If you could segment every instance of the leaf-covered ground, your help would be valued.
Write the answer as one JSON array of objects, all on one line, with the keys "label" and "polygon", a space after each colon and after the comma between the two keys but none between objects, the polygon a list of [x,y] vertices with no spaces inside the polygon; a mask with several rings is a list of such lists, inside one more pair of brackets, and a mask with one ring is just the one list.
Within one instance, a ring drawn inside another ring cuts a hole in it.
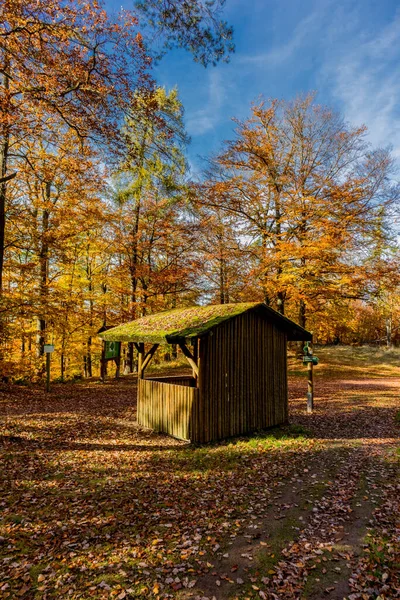
[{"label": "leaf-covered ground", "polygon": [[316,410],[312,416],[305,414],[305,379],[297,365],[290,382],[291,428],[197,449],[162,435],[141,431],[135,421],[135,387],[129,377],[119,382],[55,385],[47,398],[39,388],[3,387],[0,391],[1,428],[0,569],[0,598],[126,598],[307,599],[392,600],[400,597],[399,560],[399,455],[396,449],[400,429],[395,417],[399,409],[400,373],[388,360],[382,378],[374,361],[352,361],[340,366],[328,352],[317,377]]}]

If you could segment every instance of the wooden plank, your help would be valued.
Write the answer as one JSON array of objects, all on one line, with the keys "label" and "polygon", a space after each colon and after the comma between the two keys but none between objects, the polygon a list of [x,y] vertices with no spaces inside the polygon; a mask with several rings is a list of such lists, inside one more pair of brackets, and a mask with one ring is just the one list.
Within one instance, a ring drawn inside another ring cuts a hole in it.
[{"label": "wooden plank", "polygon": [[[243,403],[242,398],[240,392],[240,377],[236,375],[234,379],[235,381],[235,387],[236,409],[236,416],[235,435],[239,435],[241,431],[242,418],[243,412]],[[241,346],[242,342],[241,333],[241,325],[242,321],[238,318],[236,321],[236,338],[235,342],[236,346],[236,359],[235,363],[240,369],[241,359]]]},{"label": "wooden plank", "polygon": [[[225,383],[226,373],[224,359],[223,349],[221,346],[221,338],[220,333],[221,329],[217,329],[215,332],[215,366],[217,366],[214,377],[217,384],[217,400],[214,404],[213,416],[214,424],[213,430],[216,440],[227,436],[222,434],[223,426],[225,425],[224,420],[224,412],[226,400],[225,395]],[[224,336],[226,341],[226,328],[225,326]]]},{"label": "wooden plank", "polygon": [[144,372],[142,367],[143,365],[144,356],[145,352],[145,346],[142,342],[136,345],[138,352],[138,379],[143,379],[144,377]]},{"label": "wooden plank", "polygon": [[193,376],[196,380],[196,387],[197,385],[197,381],[199,372],[198,359],[198,338],[196,338],[193,343],[193,359],[197,367],[197,373],[193,368]]},{"label": "wooden plank", "polygon": [[240,406],[240,421],[238,430],[236,433],[237,435],[241,433],[246,431],[246,410],[244,397],[245,373],[244,371],[245,367],[244,360],[245,350],[243,332],[243,319],[240,319],[238,325],[238,343],[240,352],[239,355],[238,369],[239,371],[236,376],[238,381],[238,391]]},{"label": "wooden plank", "polygon": [[140,402],[138,405],[138,422],[143,426],[167,433],[178,438],[188,440],[189,428],[189,421],[193,404],[198,400],[199,390],[196,388],[185,386],[181,386],[144,379],[140,379],[139,384]]},{"label": "wooden plank", "polygon": [[199,372],[198,385],[199,393],[198,398],[194,406],[193,417],[191,421],[192,427],[191,439],[196,442],[201,442],[201,431],[206,438],[208,434],[209,425],[208,418],[206,418],[205,403],[209,397],[210,375],[209,370],[210,358],[209,337],[199,339]]},{"label": "wooden plank", "polygon": [[[208,367],[205,374],[206,382],[206,393],[202,394],[202,403],[199,411],[198,432],[198,437],[201,442],[210,441],[213,439],[212,426],[212,416],[210,408],[214,399],[212,391],[213,381],[213,373],[212,375],[214,353],[213,352],[213,336],[209,336],[201,342],[206,345],[203,347]],[[205,372],[203,363],[203,373]]]},{"label": "wooden plank", "polygon": [[282,401],[284,405],[284,423],[289,423],[288,404],[288,368],[287,345],[287,334],[285,334],[283,342],[284,346],[283,348],[284,358],[284,388]]},{"label": "wooden plank", "polygon": [[141,366],[142,372],[144,375],[144,371],[151,361],[156,351],[159,346],[158,342],[157,344],[153,344],[153,345],[149,351],[143,356],[143,361]]},{"label": "wooden plank", "polygon": [[197,377],[199,373],[197,362],[196,364],[194,357],[191,353],[186,344],[182,343],[182,345],[180,342],[179,346],[184,355],[187,359],[193,370],[193,371]]},{"label": "wooden plank", "polygon": [[262,332],[263,342],[261,345],[262,365],[263,377],[263,388],[262,392],[263,398],[263,414],[262,425],[265,429],[268,425],[268,401],[269,403],[268,395],[268,376],[267,363],[268,359],[267,344],[268,327],[266,322],[264,320],[262,323]]},{"label": "wooden plank", "polygon": [[153,376],[147,377],[147,379],[158,382],[185,386],[189,387],[193,387],[194,380],[192,376],[188,375],[186,376],[183,375],[179,376],[161,376],[163,377]]}]

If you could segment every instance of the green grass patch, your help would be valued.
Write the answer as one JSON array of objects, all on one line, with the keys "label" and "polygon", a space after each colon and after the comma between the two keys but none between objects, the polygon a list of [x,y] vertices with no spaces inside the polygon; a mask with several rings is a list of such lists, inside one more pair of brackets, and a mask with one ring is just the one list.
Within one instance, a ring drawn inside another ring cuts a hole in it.
[{"label": "green grass patch", "polygon": [[[314,353],[320,360],[319,364],[314,370],[316,377],[345,378],[357,378],[362,377],[375,378],[384,376],[387,377],[400,377],[400,348],[394,348],[363,346],[320,346],[314,345]],[[302,365],[301,359],[296,356],[296,352],[292,350],[289,354],[288,366],[289,370],[289,376],[294,377],[306,377],[307,373],[307,367]]]},{"label": "green grass patch", "polygon": [[7,521],[14,524],[21,524],[23,520],[23,518],[21,515],[15,514],[10,514],[12,515],[8,515],[5,519]]},{"label": "green grass patch", "polygon": [[39,564],[32,565],[30,569],[29,568],[29,572],[33,585],[37,586],[38,582],[38,578],[41,573],[43,572],[46,567],[46,563],[37,563]]},{"label": "green grass patch", "polygon": [[[257,457],[262,453],[280,451],[290,451],[309,443],[310,432],[301,425],[290,425],[256,433],[246,438],[240,437],[225,441],[199,446],[191,445],[184,448],[171,450],[168,453],[168,464],[174,466],[177,470],[199,472],[205,473],[211,470],[228,471],[236,468],[245,461]],[[153,465],[165,463],[165,452],[154,453],[151,460]]]}]

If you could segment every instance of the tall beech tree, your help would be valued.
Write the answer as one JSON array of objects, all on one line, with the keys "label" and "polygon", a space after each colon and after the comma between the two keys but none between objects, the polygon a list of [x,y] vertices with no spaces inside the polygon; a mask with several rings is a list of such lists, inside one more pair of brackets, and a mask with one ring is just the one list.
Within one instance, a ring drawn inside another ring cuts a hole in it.
[{"label": "tall beech tree", "polygon": [[361,297],[366,274],[363,262],[376,243],[386,235],[381,219],[382,212],[386,213],[399,198],[399,188],[390,181],[393,163],[388,150],[371,150],[365,140],[365,128],[352,128],[337,114],[317,104],[312,94],[290,102],[276,101],[267,104],[263,101],[252,107],[252,116],[244,122],[237,121],[236,139],[226,144],[224,150],[214,159],[208,182],[199,192],[205,204],[235,217],[239,235],[251,239],[256,258],[255,271],[266,301],[284,313],[287,300],[298,303],[298,322],[305,326],[307,308],[314,311],[320,302],[339,297]]},{"label": "tall beech tree", "polygon": [[140,256],[141,228],[142,218],[147,211],[161,210],[157,202],[167,200],[167,205],[183,195],[184,189],[184,178],[186,167],[183,151],[187,138],[183,125],[183,109],[175,89],[168,94],[164,88],[157,88],[151,103],[140,92],[136,96],[132,111],[133,118],[127,118],[123,130],[126,146],[126,152],[116,182],[115,200],[120,207],[123,227],[127,230],[127,242],[124,243],[130,276],[131,290],[130,316],[134,319],[137,315],[137,303],[143,302],[144,298],[139,299],[137,293],[140,275],[139,264],[142,260]]},{"label": "tall beech tree", "polygon": [[251,285],[252,278],[251,271],[251,249],[244,238],[237,235],[235,217],[217,208],[202,205],[202,198],[198,203],[196,196],[192,197],[196,227],[199,232],[196,236],[192,252],[201,266],[198,277],[198,286],[207,301],[223,304],[233,302],[239,302],[250,298],[254,300],[258,298],[262,301],[262,297]]},{"label": "tall beech tree", "polygon": [[[64,258],[70,251],[69,246],[72,240],[80,239],[94,223],[101,223],[103,217],[99,199],[104,184],[97,159],[88,145],[84,149],[79,144],[75,132],[66,132],[58,141],[57,153],[51,144],[32,144],[30,148],[25,146],[27,160],[19,174],[19,194],[17,206],[23,209],[23,218],[11,219],[10,224],[15,226],[17,234],[11,246],[15,248],[14,254],[23,251],[23,264],[27,262],[38,278],[30,300],[32,316],[36,312],[38,324],[38,355],[42,356],[49,320],[56,320],[57,309],[54,303],[55,283],[63,270]],[[6,261],[6,280],[12,278],[12,273],[8,273],[10,266]]]},{"label": "tall beech tree", "polygon": [[[185,245],[184,225],[180,221],[179,210],[183,207],[182,200],[186,193],[185,183],[186,163],[183,152],[188,140],[183,125],[183,108],[175,89],[168,93],[163,88],[157,88],[150,101],[141,91],[137,93],[131,111],[132,116],[127,118],[123,130],[126,147],[125,156],[115,181],[116,185],[114,197],[118,209],[115,224],[115,248],[121,258],[120,271],[129,274],[130,288],[126,317],[133,319],[148,310],[147,301],[160,295],[165,299],[168,294],[176,296],[179,290],[185,287],[183,272],[178,267],[181,244]],[[131,369],[133,357],[133,343],[130,347],[128,362]],[[181,234],[181,240],[174,238],[173,227]]]},{"label": "tall beech tree", "polygon": [[[205,65],[226,59],[233,49],[231,28],[220,18],[224,1],[180,0],[132,4],[133,13],[121,9],[118,18],[109,18],[101,2],[85,0],[50,0],[46,3],[29,0],[5,0],[0,5],[0,333],[3,349],[21,338],[21,366],[34,351],[36,334],[40,356],[48,334],[59,336],[62,349],[60,367],[62,375],[68,362],[67,351],[85,360],[85,372],[90,376],[92,369],[92,340],[97,327],[110,315],[114,320],[126,315],[126,309],[114,306],[112,294],[127,285],[132,288],[127,310],[132,315],[132,289],[140,286],[139,302],[160,307],[174,301],[191,286],[192,260],[184,259],[192,233],[186,222],[183,179],[185,168],[183,151],[186,140],[182,124],[182,109],[175,92],[168,94],[156,89],[149,74],[151,55],[158,56],[174,45],[187,48],[199,62]],[[104,190],[108,167],[120,163],[124,159],[119,172],[120,202],[110,207],[100,190]],[[113,225],[129,215],[126,226],[129,232],[126,252],[119,252],[124,228],[115,236],[118,253],[108,245],[116,231]],[[84,342],[80,352],[75,349],[75,338],[80,327]],[[141,33],[144,28],[153,46],[148,52]],[[98,152],[107,167],[98,168]],[[125,280],[124,267],[129,264],[129,277]],[[110,277],[121,272],[121,280]]]},{"label": "tall beech tree", "polygon": [[97,142],[107,140],[116,144],[115,133],[123,111],[130,106],[136,86],[149,84],[146,72],[149,61],[145,53],[136,18],[127,12],[123,12],[123,20],[112,22],[97,1],[51,0],[45,3],[28,0],[6,0],[0,4],[0,176],[3,180],[0,184],[0,291],[2,287],[7,188],[11,184],[6,179],[10,169],[17,170],[20,153],[16,149],[28,138],[43,139],[56,145],[59,130],[73,130],[80,139],[95,138]]}]

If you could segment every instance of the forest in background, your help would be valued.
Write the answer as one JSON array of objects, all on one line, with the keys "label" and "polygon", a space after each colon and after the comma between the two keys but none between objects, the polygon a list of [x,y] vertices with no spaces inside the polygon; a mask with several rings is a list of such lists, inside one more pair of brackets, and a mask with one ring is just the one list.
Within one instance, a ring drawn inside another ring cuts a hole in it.
[{"label": "forest in background", "polygon": [[[193,304],[263,301],[313,332],[317,343],[396,344],[400,339],[400,295],[398,234],[399,184],[390,149],[370,147],[365,127],[354,127],[329,107],[321,106],[313,93],[290,100],[258,100],[249,110],[249,119],[234,122],[235,131],[216,156],[205,157],[203,177],[193,180],[186,161],[187,135],[178,90],[159,87],[152,74],[152,62],[172,45],[190,47],[195,59],[205,65],[226,59],[232,50],[231,31],[218,15],[222,2],[212,2],[208,11],[177,20],[177,13],[165,11],[166,2],[139,3],[133,13],[122,12],[119,21],[110,18],[98,3],[52,0],[45,5],[24,1],[1,4],[0,56],[1,66],[0,105],[0,375],[17,379],[34,379],[43,375],[43,344],[55,344],[53,374],[64,378],[98,373],[101,346],[96,334],[100,327],[114,325],[154,312]],[[150,29],[162,41],[155,50],[145,32]],[[132,368],[133,349],[124,348],[127,371]],[[195,11],[204,4],[195,1],[187,4]]]}]

